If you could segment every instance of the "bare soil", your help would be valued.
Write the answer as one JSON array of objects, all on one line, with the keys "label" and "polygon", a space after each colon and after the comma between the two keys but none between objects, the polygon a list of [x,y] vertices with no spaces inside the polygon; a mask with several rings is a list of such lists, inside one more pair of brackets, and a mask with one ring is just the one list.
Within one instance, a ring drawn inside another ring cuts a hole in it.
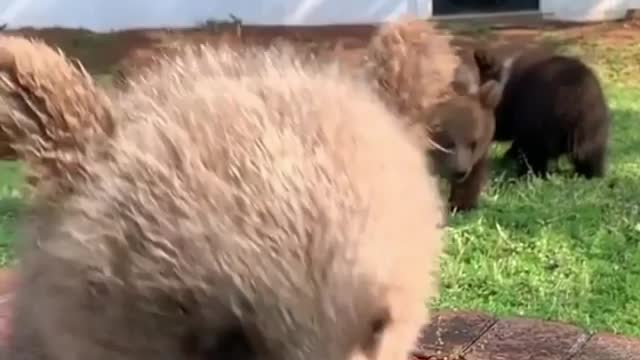
[{"label": "bare soil", "polygon": [[[241,46],[249,44],[265,45],[282,40],[289,40],[301,49],[320,55],[336,56],[347,63],[356,64],[361,60],[366,45],[374,30],[373,26],[362,25],[350,26],[295,27],[275,26],[239,26],[232,24],[221,24],[213,26],[179,29],[141,29],[104,33],[96,33],[82,29],[48,28],[41,29],[25,28],[3,32],[40,38],[52,45],[59,47],[69,55],[79,59],[90,72],[101,75],[114,74],[120,71],[126,72],[145,65],[154,54],[170,52],[177,44],[186,43],[228,44],[232,46]],[[443,23],[439,25],[448,29],[454,34],[454,44],[459,47],[460,54],[469,61],[472,48],[479,46],[487,46],[493,49],[500,55],[506,55],[525,48],[544,47],[553,47],[563,43],[574,41],[595,40],[621,46],[640,41],[640,21],[633,19],[623,21],[584,24],[576,23],[540,22],[531,24],[485,25]]]}]

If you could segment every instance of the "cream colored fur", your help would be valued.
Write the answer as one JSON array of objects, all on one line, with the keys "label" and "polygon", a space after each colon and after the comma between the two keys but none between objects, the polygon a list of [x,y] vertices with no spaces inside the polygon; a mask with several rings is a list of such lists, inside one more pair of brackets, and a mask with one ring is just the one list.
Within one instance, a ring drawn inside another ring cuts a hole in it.
[{"label": "cream colored fur", "polygon": [[83,158],[87,153],[88,147],[96,136],[101,137],[110,135],[115,129],[110,112],[112,108],[111,101],[103,91],[96,87],[91,76],[87,74],[80,63],[71,61],[58,50],[50,47],[40,40],[0,35],[0,148],[11,148],[19,158],[27,163],[28,175],[33,178],[33,184],[39,183],[36,193],[52,199],[67,187],[67,178],[82,174]]},{"label": "cream colored fur", "polygon": [[400,114],[405,127],[416,137],[422,147],[431,147],[435,145],[429,140],[430,122],[428,114],[435,105],[450,98],[455,93],[451,86],[461,62],[451,44],[451,37],[447,32],[436,29],[435,25],[422,19],[404,18],[398,21],[383,24],[374,35],[368,47],[366,64],[365,68],[369,78],[374,82],[379,93],[389,106]]},{"label": "cream colored fur", "polygon": [[[109,111],[118,129],[94,143],[103,157],[86,156],[83,177],[69,177],[72,191],[58,202],[56,211],[36,202],[22,230],[25,236],[9,359],[63,360],[74,359],[202,359],[199,346],[183,346],[189,335],[204,341],[218,340],[228,327],[240,326],[259,352],[259,359],[367,359],[396,360],[406,357],[429,314],[424,304],[438,292],[439,257],[442,250],[443,205],[422,153],[408,141],[396,117],[363,82],[353,79],[337,66],[302,62],[287,50],[235,52],[224,48],[187,49],[176,58],[161,61],[158,68],[145,74],[115,98]],[[97,110],[90,106],[83,109],[89,119]]]}]

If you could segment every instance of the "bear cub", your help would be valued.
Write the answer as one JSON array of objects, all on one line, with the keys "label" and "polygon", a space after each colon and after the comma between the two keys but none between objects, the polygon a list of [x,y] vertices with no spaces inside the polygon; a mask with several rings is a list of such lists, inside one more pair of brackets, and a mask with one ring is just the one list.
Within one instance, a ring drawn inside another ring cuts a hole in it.
[{"label": "bear cub", "polygon": [[453,85],[455,92],[450,99],[435,105],[429,116],[429,132],[435,144],[428,152],[435,165],[437,171],[440,175],[448,180],[450,187],[449,202],[451,210],[466,211],[477,207],[480,195],[488,177],[488,154],[495,129],[494,110],[501,97],[498,82],[488,81],[478,87],[470,75],[467,69],[464,65],[460,67]]},{"label": "bear cub", "polygon": [[518,176],[526,174],[530,168],[533,175],[546,176],[548,172],[548,163],[568,153],[576,173],[588,178],[605,176],[606,157],[610,123],[610,115],[606,100],[599,81],[593,70],[579,59],[540,50],[528,50],[502,62],[485,49],[475,49],[474,59],[479,71],[481,82],[498,81],[502,84],[502,97],[495,111],[496,127],[494,141],[512,141],[511,147],[505,155],[505,159],[515,159],[518,164]]},{"label": "bear cub", "polygon": [[[408,357],[430,312],[424,303],[437,295],[441,253],[443,248],[442,204],[435,179],[425,165],[423,152],[408,139],[397,118],[366,84],[334,64],[302,58],[288,48],[247,47],[236,51],[224,46],[185,47],[176,57],[160,58],[152,69],[114,93],[112,102],[100,96],[96,85],[74,70],[61,52],[47,51],[33,57],[43,45],[24,40],[4,45],[0,38],[0,49],[15,58],[0,64],[0,93],[11,97],[0,110],[0,127],[19,122],[22,129],[57,115],[70,121],[95,115],[95,124],[113,124],[114,128],[75,138],[79,146],[67,146],[70,136],[44,137],[50,148],[70,151],[39,151],[26,165],[56,163],[65,192],[52,194],[42,190],[29,202],[18,230],[22,235],[17,289],[6,349],[0,348],[0,360],[118,359],[191,360],[394,360]],[[20,148],[41,150],[30,138],[18,137]],[[425,86],[441,87],[439,81]],[[47,91],[68,88],[74,91]]]},{"label": "bear cub", "polygon": [[449,34],[424,21],[412,19],[383,25],[373,36],[368,47],[366,68],[369,76],[381,96],[390,107],[398,113],[403,126],[416,142],[419,148],[429,154],[429,161],[435,165],[435,170],[450,183],[449,207],[462,212],[476,207],[487,175],[487,153],[493,136],[494,126],[494,109],[500,98],[500,85],[494,81],[487,81],[481,87],[470,68],[464,65],[451,44]]}]

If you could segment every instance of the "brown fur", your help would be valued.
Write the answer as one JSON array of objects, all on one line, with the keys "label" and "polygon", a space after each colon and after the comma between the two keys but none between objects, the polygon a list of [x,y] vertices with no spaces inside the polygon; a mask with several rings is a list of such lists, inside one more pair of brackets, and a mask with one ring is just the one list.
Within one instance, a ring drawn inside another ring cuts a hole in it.
[{"label": "brown fur", "polygon": [[204,47],[198,52],[188,49],[175,60],[163,60],[157,71],[146,73],[118,99],[114,113],[122,127],[106,147],[111,156],[87,164],[88,181],[80,182],[55,213],[40,207],[32,208],[23,229],[25,236],[8,358],[13,360],[112,359],[276,359],[280,360],[361,359],[398,360],[406,357],[427,314],[424,303],[437,293],[437,278],[442,242],[442,206],[433,177],[426,170],[423,154],[410,143],[394,117],[364,83],[353,80],[336,66],[306,65],[287,52],[274,50],[242,53]]},{"label": "brown fur", "polygon": [[493,112],[500,98],[500,90],[497,82],[487,82],[477,90],[470,88],[463,93],[454,95],[448,100],[435,105],[429,114],[431,133],[438,147],[432,147],[429,151],[431,158],[435,160],[436,168],[441,175],[449,180],[450,186],[449,203],[451,208],[460,211],[470,210],[476,207],[483,188],[488,178],[488,153],[491,145],[495,127]]},{"label": "brown fur", "polygon": [[79,63],[74,64],[59,51],[51,48],[41,41],[12,36],[0,36],[0,139],[1,147],[11,148],[18,157],[26,161],[33,181],[39,183],[39,188],[52,195],[58,192],[64,187],[68,177],[75,176],[82,172],[83,164],[79,157],[86,152],[86,146],[95,135],[109,135],[114,131],[114,127],[110,111],[111,106],[108,97],[94,85],[92,78],[87,74]]},{"label": "brown fur", "polygon": [[451,186],[450,207],[460,210],[468,210],[476,206],[487,174],[487,155],[494,129],[493,110],[500,97],[498,84],[491,81],[478,90],[478,81],[472,77],[469,69],[462,65],[450,43],[450,36],[438,30],[423,20],[409,19],[383,25],[372,39],[368,50],[367,69],[369,75],[375,80],[376,86],[385,101],[400,114],[404,115],[405,125],[412,137],[416,138],[419,146],[429,151],[436,164],[438,172],[449,180]]},{"label": "brown fur", "polygon": [[524,175],[531,171],[534,175],[547,176],[549,164],[564,155],[568,155],[577,173],[588,178],[605,176],[608,143],[611,119],[606,97],[596,73],[579,58],[566,56],[543,50],[528,50],[515,55],[510,60],[500,61],[486,50],[477,49],[473,55],[483,80],[497,78],[504,88],[501,100],[495,111],[496,127],[494,141],[511,141],[511,146],[505,155],[506,158],[516,160],[518,164],[518,175]]}]

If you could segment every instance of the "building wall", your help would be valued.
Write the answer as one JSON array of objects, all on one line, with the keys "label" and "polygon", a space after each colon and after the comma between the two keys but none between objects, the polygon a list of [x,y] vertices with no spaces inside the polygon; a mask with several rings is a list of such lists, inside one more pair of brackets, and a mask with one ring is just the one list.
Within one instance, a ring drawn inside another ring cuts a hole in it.
[{"label": "building wall", "polygon": [[630,9],[640,10],[640,0],[627,0],[627,8]]},{"label": "building wall", "polygon": [[421,17],[429,17],[431,12],[431,0],[234,0],[91,0],[87,1],[75,0],[2,0],[0,4],[0,22],[7,22],[10,27],[29,26],[41,27],[48,26],[83,27],[100,31],[136,27],[156,27],[161,26],[182,27],[191,26],[208,19],[228,20],[230,12],[240,18],[247,24],[290,25],[319,25],[341,23],[373,23],[393,19],[403,15],[417,15]]},{"label": "building wall", "polygon": [[[228,19],[228,14],[232,13],[248,24],[317,25],[347,23],[374,23],[397,18],[404,15],[416,15],[423,18],[430,17],[432,12],[431,0],[228,0],[73,0],[1,0],[0,5],[0,23],[8,23],[10,27],[30,26],[39,27],[51,26],[82,27],[98,31],[104,31],[136,27],[188,27],[209,19]],[[574,20],[595,20],[621,17],[630,6],[640,8],[640,0],[541,0],[542,11],[555,13],[556,18]]]},{"label": "building wall", "polygon": [[548,12],[554,14],[550,17],[563,20],[576,21],[589,21],[610,20],[623,17],[628,9],[633,8],[640,8],[640,0],[540,0],[541,10],[544,14]]}]

